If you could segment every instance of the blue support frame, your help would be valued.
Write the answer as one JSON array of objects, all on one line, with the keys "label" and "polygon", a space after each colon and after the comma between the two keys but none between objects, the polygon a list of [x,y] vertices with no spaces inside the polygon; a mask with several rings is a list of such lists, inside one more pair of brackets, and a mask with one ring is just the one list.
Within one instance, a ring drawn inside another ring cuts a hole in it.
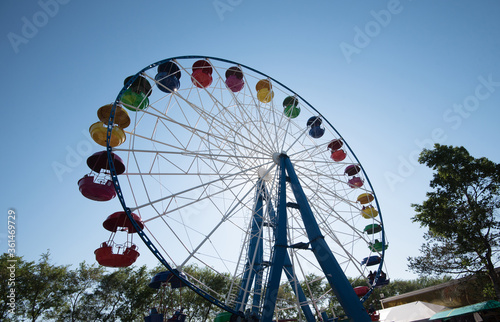
[{"label": "blue support frame", "polygon": [[280,168],[278,202],[277,208],[278,208],[275,224],[275,242],[271,262],[270,272],[268,279],[266,292],[263,305],[263,309],[261,321],[264,322],[272,322],[275,306],[280,284],[281,276],[287,252],[287,235],[286,192],[286,176],[284,158],[280,158]]},{"label": "blue support frame", "polygon": [[280,164],[284,164],[292,190],[299,208],[312,250],[330,285],[336,296],[349,318],[357,322],[368,321],[372,321],[368,314],[362,303],[359,299],[354,290],[324,239],[319,228],[316,220],[301,186],[290,159],[285,155],[280,155],[281,160]]},{"label": "blue support frame", "polygon": [[251,222],[252,222],[251,234],[247,255],[247,262],[245,266],[245,271],[240,286],[240,290],[237,296],[235,310],[243,312],[245,308],[250,292],[251,287],[253,284],[254,292],[252,312],[257,314],[260,301],[260,297],[259,293],[262,288],[263,250],[262,236],[263,216],[263,195],[262,191],[263,187],[263,183],[260,179],[257,183],[257,188]]},{"label": "blue support frame", "polygon": [[[291,287],[297,298],[299,302],[306,321],[315,321],[314,315],[310,307],[307,302],[307,299],[302,288],[295,275],[291,261],[289,253],[287,251],[285,258],[285,260],[283,268]],[[274,223],[276,222],[276,212],[275,212],[270,199],[268,196],[267,191],[265,191],[266,195],[266,199],[269,203],[268,209],[270,221]],[[274,224],[273,227],[274,234],[276,234],[276,228]]]},{"label": "blue support frame", "polygon": [[[261,322],[272,322],[281,275],[283,269],[290,281],[296,281],[287,269],[291,264],[287,251],[287,234],[286,183],[289,182],[301,215],[311,248],[329,284],[349,318],[357,322],[371,321],[371,319],[327,244],[323,236],[295,172],[292,163],[287,155],[281,153],[279,162],[280,168],[278,203],[278,209],[275,224],[275,244],[271,264]],[[311,315],[305,318],[309,321],[315,321],[311,311]],[[299,292],[298,297],[305,299],[303,292]]]}]

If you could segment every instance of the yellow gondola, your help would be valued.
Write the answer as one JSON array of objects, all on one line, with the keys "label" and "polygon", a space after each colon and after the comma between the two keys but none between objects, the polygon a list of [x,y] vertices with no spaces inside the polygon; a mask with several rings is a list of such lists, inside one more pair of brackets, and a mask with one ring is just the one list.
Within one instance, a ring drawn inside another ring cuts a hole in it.
[{"label": "yellow gondola", "polygon": [[[115,110],[114,123],[123,129],[129,126],[131,121],[129,116],[125,109],[118,105]],[[111,104],[110,104],[102,106],[97,113],[99,120],[105,124],[108,124],[108,122],[113,105]]]},{"label": "yellow gondola", "polygon": [[[99,121],[91,125],[89,129],[90,134],[93,140],[98,144],[102,146],[107,146],[106,142],[107,140],[107,126],[103,122]],[[115,147],[120,145],[125,142],[126,138],[124,131],[119,127],[115,125],[112,130],[110,141],[110,146]]]},{"label": "yellow gondola", "polygon": [[364,194],[360,194],[357,198],[357,201],[362,204],[367,204],[374,200],[374,196],[372,194],[368,193],[362,193]]},{"label": "yellow gondola", "polygon": [[369,219],[374,218],[378,216],[378,212],[373,206],[369,206],[367,207],[363,207],[361,214],[364,218]]},{"label": "yellow gondola", "polygon": [[269,80],[265,79],[261,79],[256,85],[256,90],[259,91],[263,89],[266,89],[270,91],[272,88],[272,86]]},{"label": "yellow gondola", "polygon": [[272,100],[274,96],[274,92],[273,91],[266,88],[263,88],[258,91],[257,96],[258,100],[263,103],[268,103]]}]

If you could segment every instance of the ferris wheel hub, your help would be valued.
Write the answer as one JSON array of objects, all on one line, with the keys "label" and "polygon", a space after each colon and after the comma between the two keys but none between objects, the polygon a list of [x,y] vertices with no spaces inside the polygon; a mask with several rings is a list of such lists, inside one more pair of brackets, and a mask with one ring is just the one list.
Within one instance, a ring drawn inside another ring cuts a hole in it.
[{"label": "ferris wheel hub", "polygon": [[280,161],[280,156],[282,155],[286,155],[286,153],[284,152],[278,153],[280,152],[276,152],[274,153],[273,153],[272,157],[275,164],[279,165]]}]

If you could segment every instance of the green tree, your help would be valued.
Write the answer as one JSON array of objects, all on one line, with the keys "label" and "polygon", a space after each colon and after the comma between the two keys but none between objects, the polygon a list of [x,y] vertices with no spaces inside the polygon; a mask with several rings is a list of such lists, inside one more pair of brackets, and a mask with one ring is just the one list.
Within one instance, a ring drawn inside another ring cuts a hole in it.
[{"label": "green tree", "polygon": [[13,321],[17,319],[36,321],[40,319],[49,319],[54,316],[57,316],[64,305],[66,296],[68,295],[69,291],[65,284],[65,279],[68,272],[68,266],[56,266],[50,262],[50,252],[42,254],[38,262],[26,262],[21,260],[17,262],[16,277],[16,291],[17,295],[16,302],[16,316],[12,317]]},{"label": "green tree", "polygon": [[22,306],[21,299],[26,298],[26,287],[25,287],[27,279],[24,277],[28,276],[28,271],[29,267],[33,266],[34,262],[25,262],[22,257],[16,256],[12,256],[8,253],[5,253],[0,256],[0,278],[2,282],[0,285],[0,291],[2,295],[0,298],[0,321],[18,321],[24,310]]},{"label": "green tree", "polygon": [[409,268],[421,275],[432,274],[440,275],[447,274],[486,273],[489,277],[494,288],[497,300],[500,300],[500,280],[495,271],[495,265],[499,259],[500,222],[498,217],[500,205],[500,165],[485,158],[473,158],[464,147],[455,147],[436,144],[433,150],[426,149],[422,151],[419,161],[435,171],[429,186],[435,190],[427,193],[427,199],[421,204],[412,204],[417,214],[411,219],[429,230],[424,234],[425,242],[421,248],[422,255],[417,257],[409,257]]},{"label": "green tree", "polygon": [[64,305],[55,317],[53,318],[59,321],[81,321],[89,319],[91,308],[89,305],[92,301],[90,299],[103,277],[105,272],[104,267],[94,265],[96,264],[89,265],[82,261],[76,269],[68,271],[65,281],[66,286],[68,290]]},{"label": "green tree", "polygon": [[100,280],[93,293],[86,295],[83,301],[90,308],[87,312],[87,321],[143,321],[144,316],[148,314],[149,308],[154,298],[155,290],[148,287],[151,278],[151,274],[144,265],[138,268],[130,267],[120,268],[104,274]]}]

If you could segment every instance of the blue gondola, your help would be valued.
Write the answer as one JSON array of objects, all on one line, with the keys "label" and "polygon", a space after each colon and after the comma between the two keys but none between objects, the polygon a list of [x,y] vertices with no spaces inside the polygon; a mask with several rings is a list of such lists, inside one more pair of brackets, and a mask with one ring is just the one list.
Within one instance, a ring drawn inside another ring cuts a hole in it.
[{"label": "blue gondola", "polygon": [[325,128],[318,126],[314,126],[316,127],[311,127],[311,129],[309,131],[309,135],[314,138],[319,138],[323,136],[325,132]]},{"label": "blue gondola", "polygon": [[[155,289],[159,289],[163,283],[170,283],[171,288],[173,288],[173,289],[182,287],[187,285],[183,282],[183,281],[175,276],[172,272],[168,271],[164,271],[155,275],[152,279],[148,286],[151,288]],[[183,273],[179,273],[179,274],[182,278],[186,279],[186,275]]]},{"label": "blue gondola", "polygon": [[361,265],[372,266],[380,263],[381,262],[381,258],[379,256],[373,255],[375,256],[366,257],[362,260]]}]

